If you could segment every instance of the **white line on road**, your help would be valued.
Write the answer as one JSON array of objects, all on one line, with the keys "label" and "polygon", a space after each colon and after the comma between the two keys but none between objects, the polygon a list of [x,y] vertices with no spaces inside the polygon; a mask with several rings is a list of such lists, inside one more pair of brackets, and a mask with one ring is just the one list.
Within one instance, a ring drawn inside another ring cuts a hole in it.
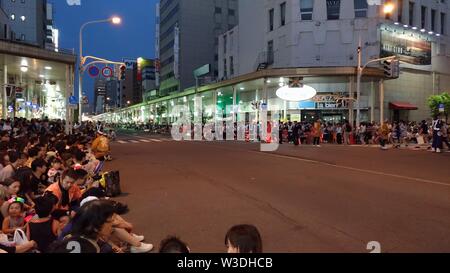
[{"label": "white line on road", "polygon": [[128,142],[120,140],[116,142],[118,142],[118,143],[122,144],[126,144]]},{"label": "white line on road", "polygon": [[[425,179],[418,178],[399,175],[387,173],[376,171],[345,166],[341,165],[337,165],[319,161],[299,158],[290,156],[280,155],[278,154],[262,153],[269,156],[282,158],[294,160],[311,163],[320,164],[332,167],[350,170],[360,172],[368,173],[383,176],[388,176],[402,179],[411,180],[418,182],[437,185],[448,187],[450,187],[450,184],[442,182]],[[256,151],[251,151],[251,152],[260,154],[263,152]]]},{"label": "white line on road", "polygon": [[141,143],[138,141],[134,140],[130,140],[131,143]]},{"label": "white line on road", "polygon": [[[309,159],[305,159],[292,156],[283,155],[277,154],[258,151],[247,151],[248,152],[258,154],[263,154],[269,156],[287,159],[295,160],[308,163],[319,164],[327,166],[359,172],[367,173],[376,175],[392,177],[396,178],[409,180],[422,183],[437,185],[441,186],[450,187],[450,184],[448,183],[413,177],[399,175],[370,170],[351,167],[347,166],[332,164],[320,161]],[[214,145],[209,145],[216,148],[235,152],[237,149],[232,149],[220,146]]]},{"label": "white line on road", "polygon": [[150,141],[155,142],[164,142],[162,140],[156,139],[149,139]]},{"label": "white line on road", "polygon": [[151,141],[144,139],[138,140],[141,142],[147,143],[151,142]]}]

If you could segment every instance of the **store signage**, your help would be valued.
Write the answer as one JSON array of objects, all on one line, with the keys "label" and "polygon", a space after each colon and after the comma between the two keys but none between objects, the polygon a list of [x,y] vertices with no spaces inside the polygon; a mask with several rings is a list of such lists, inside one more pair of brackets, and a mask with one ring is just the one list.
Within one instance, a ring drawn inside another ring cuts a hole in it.
[{"label": "store signage", "polygon": [[124,61],[123,61],[125,64],[127,70],[131,70],[134,69],[135,65],[136,67],[137,62],[136,60],[130,59],[124,59]]},{"label": "store signage", "polygon": [[439,104],[439,111],[440,113],[444,113],[445,111],[445,105],[443,104]]},{"label": "store signage", "polygon": [[403,62],[415,65],[431,65],[432,61],[432,44],[429,37],[419,31],[415,31],[395,26],[387,26],[383,25],[380,30],[381,32],[381,57],[397,56],[401,62]]}]

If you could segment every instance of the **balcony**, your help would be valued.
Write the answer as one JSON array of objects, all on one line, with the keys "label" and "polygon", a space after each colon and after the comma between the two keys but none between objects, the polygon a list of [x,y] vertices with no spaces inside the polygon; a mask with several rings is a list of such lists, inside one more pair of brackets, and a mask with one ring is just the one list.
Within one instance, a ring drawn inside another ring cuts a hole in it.
[{"label": "balcony", "polygon": [[255,70],[258,71],[266,69],[271,65],[274,63],[274,51],[266,51],[259,53],[257,60],[255,64]]}]

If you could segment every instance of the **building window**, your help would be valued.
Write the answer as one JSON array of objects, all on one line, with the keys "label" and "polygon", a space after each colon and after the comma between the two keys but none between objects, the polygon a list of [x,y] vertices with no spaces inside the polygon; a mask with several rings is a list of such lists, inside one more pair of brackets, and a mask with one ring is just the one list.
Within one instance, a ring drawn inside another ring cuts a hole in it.
[{"label": "building window", "polygon": [[274,29],[274,9],[270,9],[269,12],[269,31],[273,31]]},{"label": "building window", "polygon": [[339,20],[340,16],[340,0],[326,0],[327,10],[327,19],[330,20]]},{"label": "building window", "polygon": [[402,22],[403,24],[403,0],[399,0],[397,1],[398,17],[398,22]]},{"label": "building window", "polygon": [[231,16],[235,16],[235,10],[231,9],[228,9],[228,15]]},{"label": "building window", "polygon": [[227,74],[227,60],[225,57],[224,61],[223,65],[224,63],[224,77],[227,78],[228,77]]},{"label": "building window", "polygon": [[11,14],[11,15],[10,17],[13,22],[15,19],[15,14]]},{"label": "building window", "polygon": [[274,60],[274,44],[273,40],[272,40],[268,42],[267,47],[267,63],[269,64],[273,64]]},{"label": "building window", "polygon": [[226,54],[227,52],[227,35],[224,35],[223,38],[223,50],[224,48],[223,53]]},{"label": "building window", "polygon": [[283,26],[286,24],[286,2],[285,2],[281,4],[280,5],[280,25]]},{"label": "building window", "polygon": [[414,26],[415,7],[415,3],[411,1],[409,3],[409,25]]},{"label": "building window", "polygon": [[300,3],[301,20],[312,20],[313,10],[314,1],[312,0],[301,0]]},{"label": "building window", "polygon": [[363,18],[367,17],[368,5],[367,0],[354,0],[355,16],[355,18]]},{"label": "building window", "polygon": [[444,35],[445,33],[446,35],[446,23],[447,23],[446,19],[446,15],[445,13],[441,13],[441,26],[440,33]]},{"label": "building window", "polygon": [[25,16],[21,16],[20,18],[23,23],[26,19],[26,17]]},{"label": "building window", "polygon": [[421,26],[423,30],[426,26],[427,12],[427,8],[426,6],[422,6],[421,9]]},{"label": "building window", "polygon": [[222,9],[219,7],[215,7],[215,13],[217,14],[221,14],[222,13]]},{"label": "building window", "polygon": [[431,12],[431,29],[432,31],[436,31],[436,10],[432,9]]},{"label": "building window", "polygon": [[233,76],[234,74],[234,60],[233,56],[230,56],[230,76]]},{"label": "building window", "polygon": [[25,34],[22,34],[21,36],[21,40],[24,41],[25,41]]}]

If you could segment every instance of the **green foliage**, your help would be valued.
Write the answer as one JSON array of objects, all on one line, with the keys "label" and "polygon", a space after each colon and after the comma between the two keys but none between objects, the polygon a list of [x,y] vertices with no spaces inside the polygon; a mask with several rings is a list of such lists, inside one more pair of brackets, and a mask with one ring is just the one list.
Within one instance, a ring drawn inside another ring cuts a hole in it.
[{"label": "green foliage", "polygon": [[433,116],[442,114],[439,111],[439,104],[443,104],[445,108],[445,110],[443,114],[446,116],[447,120],[450,112],[450,94],[446,92],[438,95],[433,95],[428,98],[428,106],[430,107],[431,113]]}]

